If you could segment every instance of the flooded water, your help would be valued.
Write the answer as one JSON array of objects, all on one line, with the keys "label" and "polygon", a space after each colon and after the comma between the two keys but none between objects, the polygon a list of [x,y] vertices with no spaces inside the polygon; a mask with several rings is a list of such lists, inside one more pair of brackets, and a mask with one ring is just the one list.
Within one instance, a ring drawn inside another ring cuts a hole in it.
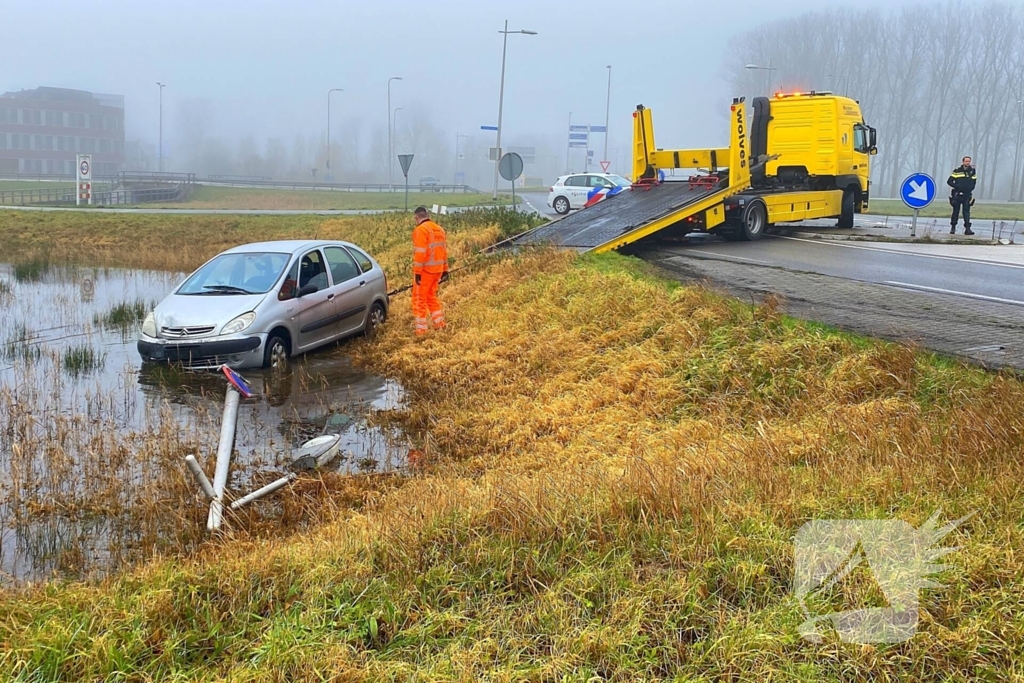
[{"label": "flooded water", "polygon": [[[96,576],[159,552],[178,552],[202,540],[206,509],[184,467],[184,456],[193,453],[210,473],[218,442],[227,381],[219,373],[192,373],[168,366],[142,366],[135,345],[140,319],[184,277],[180,274],[100,269],[15,267],[0,264],[0,585],[60,576]],[[288,471],[294,447],[325,432],[342,435],[340,455],[329,467],[340,473],[391,471],[403,466],[410,444],[402,433],[386,425],[388,412],[402,407],[403,391],[396,382],[359,372],[350,365],[341,343],[307,355],[281,376],[258,370],[241,372],[255,393],[241,402],[228,492],[236,498]],[[272,498],[255,505],[267,517],[278,513]]]}]

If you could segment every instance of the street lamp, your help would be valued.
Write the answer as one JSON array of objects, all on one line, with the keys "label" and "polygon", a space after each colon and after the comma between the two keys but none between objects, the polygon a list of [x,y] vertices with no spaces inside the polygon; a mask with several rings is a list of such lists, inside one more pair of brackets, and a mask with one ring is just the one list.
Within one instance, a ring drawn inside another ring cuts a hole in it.
[{"label": "street lamp", "polygon": [[389,191],[393,191],[393,163],[394,151],[392,139],[392,122],[391,118],[392,114],[391,105],[391,82],[395,80],[404,80],[400,77],[392,77],[388,79],[388,136],[389,134],[388,146]]},{"label": "street lamp", "polygon": [[771,87],[773,72],[778,69],[772,67],[772,62],[770,59],[767,67],[751,64],[746,64],[745,68],[749,70],[762,70],[768,72],[768,82],[767,93],[770,98],[771,94]]},{"label": "street lamp", "polygon": [[456,135],[455,163],[455,175],[454,180],[455,184],[459,184],[458,181],[458,177],[459,169],[458,171],[459,153],[459,142],[460,138],[467,138],[470,136],[463,134],[457,132]]},{"label": "street lamp", "polygon": [[339,88],[333,88],[328,91],[327,98],[327,158],[326,163],[327,171],[327,175],[330,176],[331,148],[331,144],[330,137],[331,133],[330,122],[330,106],[331,100],[330,96],[334,91],[343,92],[343,89]]},{"label": "street lamp", "polygon": [[158,169],[161,173],[163,170],[162,143],[162,92],[166,85],[159,82],[155,83],[159,86],[159,127],[158,150]]},{"label": "street lamp", "polygon": [[606,106],[606,118],[604,140],[603,161],[608,161],[608,128],[610,120],[610,101],[611,79],[612,65],[607,65],[608,75],[608,82]]},{"label": "street lamp", "polygon": [[503,49],[501,75],[499,97],[499,106],[496,141],[497,157],[495,160],[494,171],[493,200],[497,201],[499,166],[499,162],[501,154],[501,142],[503,103],[503,95],[506,57],[507,49],[507,35],[512,34],[537,35],[537,31],[525,30],[508,31],[508,20],[504,21],[504,30],[498,32],[503,34]]},{"label": "street lamp", "polygon": [[1012,201],[1016,198],[1019,202],[1024,194],[1024,180],[1021,180],[1019,187],[1018,184],[1019,162],[1021,147],[1021,137],[1024,130],[1024,101],[1018,100],[1017,105],[1019,110],[1018,115],[1019,120],[1014,163],[1014,173],[1013,182],[1011,188],[1011,195],[1010,200]]},{"label": "street lamp", "polygon": [[395,150],[397,153],[397,137],[395,131],[397,124],[397,112],[403,109],[403,107],[398,107],[393,110],[392,119],[392,133],[395,140]]},{"label": "street lamp", "polygon": [[571,143],[572,137],[571,139],[572,126],[571,122],[572,116],[572,112],[569,112],[568,120],[567,141],[566,169],[566,174],[570,174],[570,163]]}]

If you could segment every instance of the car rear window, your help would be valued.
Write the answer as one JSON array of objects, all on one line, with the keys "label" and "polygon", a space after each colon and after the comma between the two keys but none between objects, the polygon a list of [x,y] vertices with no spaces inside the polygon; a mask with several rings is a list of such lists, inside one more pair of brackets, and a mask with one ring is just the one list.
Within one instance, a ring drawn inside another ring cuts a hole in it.
[{"label": "car rear window", "polygon": [[372,269],[373,264],[368,255],[357,248],[350,246],[349,245],[348,250],[359,265],[363,273],[365,273]]}]

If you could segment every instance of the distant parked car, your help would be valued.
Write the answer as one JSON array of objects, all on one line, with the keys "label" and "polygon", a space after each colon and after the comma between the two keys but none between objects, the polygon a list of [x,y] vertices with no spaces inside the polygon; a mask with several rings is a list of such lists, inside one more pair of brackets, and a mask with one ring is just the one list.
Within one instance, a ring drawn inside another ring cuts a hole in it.
[{"label": "distant parked car", "polygon": [[631,187],[630,181],[618,175],[602,173],[580,173],[567,175],[558,178],[555,184],[550,188],[547,205],[552,208],[560,215],[566,215],[570,210],[585,208],[609,196]]},{"label": "distant parked car", "polygon": [[295,240],[254,243],[233,248],[219,254],[195,271],[146,317],[136,346],[143,360],[177,362],[194,369],[215,368],[225,364],[235,369],[261,367],[286,368],[290,357],[357,333],[369,334],[384,323],[388,314],[387,281],[379,264],[363,250],[350,243],[338,241]]},{"label": "distant parked car", "polygon": [[430,176],[425,176],[420,178],[419,182],[421,191],[441,191],[441,183],[438,178]]}]

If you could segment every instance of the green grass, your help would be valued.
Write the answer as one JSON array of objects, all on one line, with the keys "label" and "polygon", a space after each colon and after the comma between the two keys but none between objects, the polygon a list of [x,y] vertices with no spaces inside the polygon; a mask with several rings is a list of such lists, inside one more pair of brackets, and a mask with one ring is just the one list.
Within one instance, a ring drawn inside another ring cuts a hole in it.
[{"label": "green grass", "polygon": [[[1024,220],[1024,204],[980,203],[976,203],[972,210],[972,218],[1013,221],[1014,220]],[[912,211],[901,200],[883,199],[871,199],[870,204],[869,214],[899,216],[912,216]],[[921,211],[919,215],[923,217],[938,218],[949,218],[951,214],[951,208],[946,200],[945,196],[938,196],[933,203]]]},{"label": "green grass", "polygon": [[48,252],[45,251],[26,259],[17,261],[13,265],[13,275],[16,282],[35,282],[39,281],[50,271],[51,267],[50,257]]},{"label": "green grass", "polygon": [[69,375],[76,378],[102,367],[104,360],[104,355],[95,351],[89,344],[80,344],[68,348],[63,351],[61,357],[62,362],[61,367]]},{"label": "green grass", "polygon": [[0,192],[11,191],[49,190],[54,191],[59,190],[74,191],[76,185],[72,182],[62,182],[36,181],[0,180]]},{"label": "green grass", "polygon": [[[221,187],[215,186],[198,186],[187,202],[139,205],[150,208],[243,209],[262,210],[400,210],[405,208],[405,192],[360,192]],[[495,202],[489,193],[448,193],[418,192],[411,187],[408,200],[410,210],[421,204],[429,208],[434,204],[456,207],[500,205],[511,203],[511,198],[502,196]]]},{"label": "green grass", "polygon": [[109,329],[118,329],[126,331],[142,322],[148,314],[156,306],[156,302],[138,299],[133,301],[124,301],[116,303],[109,310],[94,315],[94,324]]},{"label": "green grass", "polygon": [[23,321],[12,322],[2,342],[2,358],[8,362],[17,360],[30,361],[38,359],[41,355],[41,347],[32,341],[32,335]]}]

